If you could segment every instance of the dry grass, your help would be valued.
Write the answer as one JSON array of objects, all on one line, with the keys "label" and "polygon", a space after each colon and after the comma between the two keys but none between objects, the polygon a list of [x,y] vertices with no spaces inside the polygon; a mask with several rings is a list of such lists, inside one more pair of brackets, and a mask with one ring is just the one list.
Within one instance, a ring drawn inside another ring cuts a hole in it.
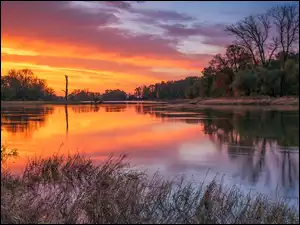
[{"label": "dry grass", "polygon": [[78,155],[65,157],[57,155],[46,159],[34,159],[29,162],[21,176],[17,177],[11,175],[3,169],[1,173],[1,223],[81,223],[108,224],[131,223],[135,224],[142,223],[157,223],[161,224],[178,223],[192,224],[209,223],[299,223],[299,215],[296,209],[289,208],[283,203],[272,203],[262,196],[255,197],[243,196],[237,188],[226,189],[215,181],[206,186],[198,183],[197,187],[183,180],[179,182],[166,181],[156,174],[151,180],[143,173],[132,171],[123,161],[123,157],[110,159],[99,166],[94,166],[90,160]]}]

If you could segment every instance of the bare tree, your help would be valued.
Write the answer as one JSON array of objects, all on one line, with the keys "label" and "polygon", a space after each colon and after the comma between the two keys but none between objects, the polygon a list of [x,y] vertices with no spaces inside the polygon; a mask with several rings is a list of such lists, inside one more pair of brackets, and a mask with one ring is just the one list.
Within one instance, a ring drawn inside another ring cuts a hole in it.
[{"label": "bare tree", "polygon": [[243,20],[234,25],[231,25],[226,28],[226,31],[236,36],[238,40],[237,45],[241,46],[245,48],[250,52],[256,66],[258,63],[257,56],[260,63],[264,66],[268,65],[272,57],[278,46],[278,39],[275,37],[271,37],[270,33],[271,25],[270,19],[268,14],[262,14],[257,16],[251,16],[247,17]]},{"label": "bare tree", "polygon": [[235,45],[231,44],[233,45],[229,45],[226,51],[225,55],[228,61],[230,68],[233,68],[234,72],[236,72],[240,69],[244,69],[249,65],[253,64],[252,58],[251,55],[248,50],[242,47]]},{"label": "bare tree", "polygon": [[295,5],[284,5],[282,6],[273,7],[273,8],[269,10],[269,14],[273,20],[276,29],[278,34],[278,37],[282,53],[283,53],[282,57],[283,63],[287,60],[289,53],[290,53],[293,46],[299,43],[299,14],[298,7]]},{"label": "bare tree", "polygon": [[68,75],[65,75],[66,84],[65,82],[66,87],[65,85],[65,90],[61,90],[65,93],[65,100],[68,100]]},{"label": "bare tree", "polygon": [[68,77],[69,76],[65,75],[66,83],[65,96],[66,101],[68,97]]}]

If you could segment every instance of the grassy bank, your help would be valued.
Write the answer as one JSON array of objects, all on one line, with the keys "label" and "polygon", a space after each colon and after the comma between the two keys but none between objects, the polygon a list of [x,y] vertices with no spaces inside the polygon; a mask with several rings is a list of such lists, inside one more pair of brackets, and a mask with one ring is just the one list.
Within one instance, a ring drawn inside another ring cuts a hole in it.
[{"label": "grassy bank", "polygon": [[34,159],[29,162],[22,175],[18,177],[11,175],[5,170],[1,169],[1,223],[107,223],[111,224],[128,223],[157,223],[161,224],[178,223],[190,224],[213,223],[299,223],[299,215],[296,209],[289,208],[283,203],[273,203],[263,196],[251,197],[242,195],[237,188],[226,189],[213,180],[207,187],[200,183],[196,187],[190,183],[183,182],[166,181],[157,175],[150,179],[143,173],[130,170],[127,164],[123,163],[122,158],[111,159],[101,165],[96,166],[88,159],[76,155],[67,157],[55,156],[45,159]]}]

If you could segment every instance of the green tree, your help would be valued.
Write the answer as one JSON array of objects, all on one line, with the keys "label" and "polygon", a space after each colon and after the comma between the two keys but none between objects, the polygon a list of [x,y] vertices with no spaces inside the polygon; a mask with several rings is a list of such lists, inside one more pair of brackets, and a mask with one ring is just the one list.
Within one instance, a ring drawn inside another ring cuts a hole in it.
[{"label": "green tree", "polygon": [[232,87],[235,93],[235,95],[244,95],[248,96],[253,93],[255,93],[257,82],[258,82],[258,78],[256,74],[253,70],[240,70],[236,75],[234,80],[232,84]]}]

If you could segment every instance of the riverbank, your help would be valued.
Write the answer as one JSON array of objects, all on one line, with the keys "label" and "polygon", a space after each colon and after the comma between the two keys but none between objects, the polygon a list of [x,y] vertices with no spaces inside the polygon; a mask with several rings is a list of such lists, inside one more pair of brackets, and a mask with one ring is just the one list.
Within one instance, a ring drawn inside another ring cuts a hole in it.
[{"label": "riverbank", "polygon": [[282,97],[278,98],[264,97],[241,97],[239,98],[212,98],[208,99],[198,98],[190,100],[185,100],[185,99],[173,101],[168,101],[168,104],[163,107],[164,109],[173,110],[182,110],[195,111],[206,108],[220,109],[221,110],[232,109],[234,106],[234,109],[255,109],[276,110],[299,110],[299,98],[295,97]]},{"label": "riverbank", "polygon": [[123,103],[130,104],[144,103],[147,104],[164,104],[168,102],[160,101],[143,101],[145,100],[137,101],[105,101],[94,103],[96,102],[88,101],[75,101],[67,100],[69,101],[62,100],[58,100],[56,101],[1,101],[1,106],[14,106],[33,105],[90,105],[116,104],[125,104]]},{"label": "riverbank", "polygon": [[216,181],[212,181],[207,186],[202,183],[194,184],[183,181],[178,182],[165,180],[157,175],[152,178],[147,177],[144,173],[138,172],[130,169],[129,165],[124,163],[123,157],[111,159],[96,167],[90,160],[78,155],[65,157],[56,155],[51,158],[30,160],[21,178],[10,174],[2,168],[1,173],[1,223],[8,223],[12,224],[19,223],[63,223],[122,224],[126,223],[139,224],[147,224],[151,223],[158,224],[205,224],[264,223],[299,224],[299,214],[296,208],[290,208],[285,202],[273,202],[263,196],[244,195],[235,187],[228,189]]},{"label": "riverbank", "polygon": [[297,97],[274,97],[262,96],[259,96],[255,97],[239,97],[233,98],[235,97],[221,98],[204,98],[186,99],[182,99],[168,100],[167,103],[172,104],[183,104],[204,105],[299,105],[299,98]]},{"label": "riverbank", "polygon": [[51,101],[1,101],[1,106],[22,105],[30,104],[31,105],[41,105],[45,104],[66,105],[95,104],[120,104],[124,103],[129,104],[143,103],[156,104],[167,104],[167,108],[182,109],[189,109],[202,108],[206,106],[241,106],[239,105],[246,106],[288,106],[299,107],[299,97],[283,97],[275,98],[263,96],[259,96],[257,97],[249,97],[227,98],[205,98],[185,99],[163,100],[158,100],[150,101],[152,100],[130,101],[104,101],[96,103],[89,101],[73,101],[69,100],[67,101],[63,100]]},{"label": "riverbank", "polygon": [[69,101],[62,100],[58,100],[56,101],[1,101],[1,106],[14,106],[31,105],[44,105],[48,104],[59,105],[73,105],[90,104],[94,104],[96,103],[81,101],[75,101],[67,100]]}]

